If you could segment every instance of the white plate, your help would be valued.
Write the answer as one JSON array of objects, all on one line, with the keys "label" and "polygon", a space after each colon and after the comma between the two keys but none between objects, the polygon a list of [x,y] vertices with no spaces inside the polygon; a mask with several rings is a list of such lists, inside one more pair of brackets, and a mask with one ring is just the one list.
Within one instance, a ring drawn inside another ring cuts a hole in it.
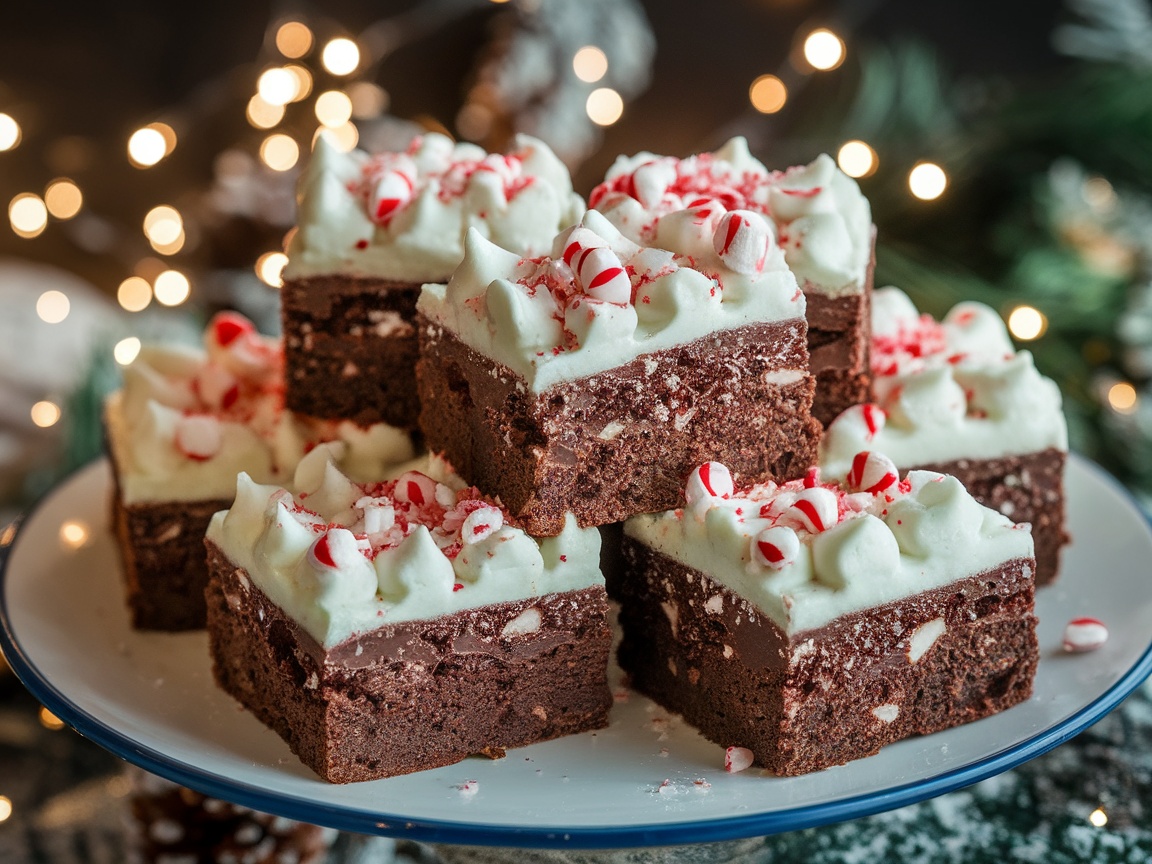
[{"label": "white plate", "polygon": [[[1074,536],[1058,584],[1038,592],[1041,658],[1034,696],[1025,704],[973,724],[892,745],[873,757],[795,779],[766,776],[754,769],[730,776],[723,771],[723,750],[636,694],[619,691],[608,729],[510,751],[504,760],[471,759],[453,766],[391,779],[341,786],[327,785],[299,762],[278,737],[213,685],[204,634],[142,634],[129,629],[117,560],[107,524],[110,471],[103,460],[84,468],[50,494],[12,537],[0,538],[6,554],[0,584],[0,646],[25,684],[49,709],[92,740],[135,764],[182,784],[262,810],[347,830],[457,843],[598,848],[692,843],[761,835],[858,817],[931,797],[1006,770],[1065,741],[1108,713],[1152,671],[1152,530],[1122,488],[1098,468],[1073,456],[1067,471],[1070,528]],[[1093,653],[1069,656],[1060,648],[1064,623],[1083,614],[1101,618],[1112,632],[1106,645]],[[90,535],[77,549],[61,533],[67,522],[80,523]],[[458,788],[467,780],[478,780],[478,792],[468,797]]]}]

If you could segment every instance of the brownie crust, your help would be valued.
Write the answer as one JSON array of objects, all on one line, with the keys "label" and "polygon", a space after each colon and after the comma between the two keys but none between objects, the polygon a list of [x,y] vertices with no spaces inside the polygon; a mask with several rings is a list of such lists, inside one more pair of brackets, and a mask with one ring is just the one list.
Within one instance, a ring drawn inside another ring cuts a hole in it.
[{"label": "brownie crust", "polygon": [[794,371],[807,369],[805,330],[802,320],[749,325],[640,357],[611,370],[551,387],[539,394],[530,393],[520,375],[472,350],[451,332],[420,317],[421,358],[417,371],[422,404],[421,425],[428,448],[443,455],[466,481],[500,498],[530,535],[551,536],[561,532],[566,511],[573,512],[582,528],[621,521],[632,515],[669,509],[681,505],[685,478],[699,464],[713,460],[727,464],[738,483],[796,478],[814,463],[822,427],[810,414],[814,383],[811,375]]},{"label": "brownie crust", "polygon": [[[1016,559],[999,568],[901,601],[837,619],[826,627],[794,635],[791,640],[754,607],[711,579],[627,537],[623,553],[629,570],[622,586],[620,665],[630,674],[634,687],[685,718],[716,744],[750,748],[757,764],[779,775],[799,775],[871,755],[889,743],[980,719],[1028,699],[1038,661],[1033,598],[1032,559]],[[909,651],[919,627],[934,621],[943,622],[944,629],[914,661]]]},{"label": "brownie crust", "polygon": [[[375,779],[452,764],[474,754],[497,755],[503,750],[606,726],[612,700],[605,676],[611,637],[607,622],[607,603],[602,586],[498,604],[428,620],[388,625],[325,651],[262,593],[211,541],[207,541],[210,576],[208,591],[208,629],[216,683],[280,735],[301,760],[328,782],[341,783]],[[540,624],[536,630],[508,624],[537,616]]]},{"label": "brownie crust", "polygon": [[1061,550],[1071,539],[1065,529],[1064,470],[1067,454],[1053,447],[1036,453],[993,459],[965,459],[936,463],[918,467],[956,476],[978,502],[999,512],[1018,523],[1031,523],[1035,548],[1036,568],[1035,582],[1038,587],[1051,584],[1058,575]]},{"label": "brownie crust", "polygon": [[411,431],[416,428],[419,409],[415,384],[417,341],[414,319],[421,284],[365,277],[330,275],[286,280],[280,294],[286,370],[286,405],[292,411],[324,419],[347,419],[364,426],[382,422]]}]

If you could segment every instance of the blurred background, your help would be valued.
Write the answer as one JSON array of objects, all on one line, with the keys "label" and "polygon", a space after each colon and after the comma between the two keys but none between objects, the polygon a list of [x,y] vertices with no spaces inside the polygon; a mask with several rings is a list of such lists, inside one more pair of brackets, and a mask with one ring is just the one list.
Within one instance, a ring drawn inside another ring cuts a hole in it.
[{"label": "blurred background", "polygon": [[99,400],[145,338],[193,338],[206,315],[221,306],[239,307],[273,332],[284,237],[294,223],[294,186],[318,128],[329,128],[345,147],[400,147],[418,129],[435,129],[500,150],[517,130],[540,136],[568,161],[580,193],[587,194],[618,154],[644,150],[680,156],[716,147],[738,133],[770,168],[786,167],[826,150],[862,183],[879,227],[877,284],[897,284],[937,315],[962,298],[985,300],[1003,313],[1014,335],[1064,389],[1074,447],[1106,464],[1138,491],[1152,487],[1152,402],[1146,387],[1152,364],[1152,16],[1148,0],[1072,0],[1048,3],[781,0],[581,0],[391,0],[387,2],[154,4],[137,2],[9,4],[0,34],[0,484],[0,502],[9,514],[33,500],[62,473],[99,452]]}]

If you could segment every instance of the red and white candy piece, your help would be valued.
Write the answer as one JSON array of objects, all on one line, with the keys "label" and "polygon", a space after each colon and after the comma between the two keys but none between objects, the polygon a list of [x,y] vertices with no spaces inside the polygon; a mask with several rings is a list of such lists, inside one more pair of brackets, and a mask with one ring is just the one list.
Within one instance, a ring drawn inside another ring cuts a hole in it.
[{"label": "red and white candy piece", "polygon": [[671,160],[664,159],[645,163],[634,171],[632,177],[632,188],[636,199],[647,209],[651,209],[660,203],[669,186],[677,180],[677,169]]},{"label": "red and white candy piece", "polygon": [[759,565],[773,570],[781,570],[795,561],[800,550],[800,541],[795,531],[790,528],[782,526],[775,526],[763,530],[753,538],[751,546],[752,559]]},{"label": "red and white candy piece", "polygon": [[486,506],[477,509],[468,514],[461,527],[461,541],[465,544],[471,544],[478,543],[486,539],[502,527],[503,523],[503,514],[497,507]]},{"label": "red and white candy piece", "polygon": [[177,421],[174,440],[177,448],[184,456],[195,461],[207,461],[219,453],[223,443],[221,426],[216,418],[208,415],[197,414],[182,417]]},{"label": "red and white candy piece", "polygon": [[746,210],[734,210],[723,215],[719,220],[713,235],[713,245],[717,254],[728,268],[739,273],[750,275],[762,272],[770,252],[776,242],[772,227],[760,214]]},{"label": "red and white candy piece", "polygon": [[753,764],[754,756],[753,752],[747,748],[739,747],[728,747],[725,752],[725,758],[724,767],[726,772],[731,773],[736,773],[744,770],[748,768]]},{"label": "red and white candy piece", "polygon": [[854,458],[846,479],[847,486],[853,491],[877,494],[899,483],[899,475],[895,464],[886,456],[880,453],[871,451],[860,451]]},{"label": "red and white candy piece", "polygon": [[238,341],[256,334],[255,326],[245,317],[233,312],[220,312],[214,316],[209,325],[208,331],[215,344],[221,347],[228,348]]},{"label": "red and white candy piece", "polygon": [[314,542],[307,553],[308,560],[316,570],[338,570],[350,568],[364,559],[354,534],[346,528],[334,527],[329,529]]},{"label": "red and white candy piece", "polygon": [[1070,620],[1065,628],[1063,636],[1063,647],[1065,651],[1079,653],[1096,650],[1106,642],[1109,634],[1106,626],[1100,620],[1090,617],[1081,617]]},{"label": "red and white candy piece", "polygon": [[410,471],[403,474],[397,479],[394,489],[393,495],[396,501],[412,504],[417,507],[422,507],[436,501],[436,482],[425,474],[415,471]]},{"label": "red and white candy piece", "polygon": [[240,396],[239,380],[222,366],[210,363],[202,367],[198,372],[194,381],[196,392],[205,406],[213,411],[226,411],[236,403]]},{"label": "red and white candy piece", "polygon": [[263,376],[271,372],[275,365],[276,352],[267,345],[250,320],[236,312],[218,312],[211,320],[205,333],[205,341],[209,354],[233,373],[247,378]]},{"label": "red and white candy piece", "polygon": [[689,506],[708,505],[714,498],[729,498],[734,493],[734,484],[732,476],[728,468],[719,462],[708,462],[694,469],[688,478],[685,489],[685,496]]},{"label": "red and white candy piece", "polygon": [[377,179],[371,191],[369,202],[369,217],[376,224],[387,224],[396,213],[409,203],[414,194],[414,181],[406,173],[396,170],[385,170]]},{"label": "red and white candy piece", "polygon": [[786,512],[785,517],[790,523],[795,524],[811,533],[820,533],[835,525],[838,521],[839,515],[838,499],[836,493],[824,487],[816,487],[802,490]]}]

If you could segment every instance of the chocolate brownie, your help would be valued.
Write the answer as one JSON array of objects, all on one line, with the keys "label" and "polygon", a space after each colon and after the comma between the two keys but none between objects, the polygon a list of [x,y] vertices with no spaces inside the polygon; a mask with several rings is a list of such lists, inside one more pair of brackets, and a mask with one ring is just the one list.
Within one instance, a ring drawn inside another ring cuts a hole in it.
[{"label": "chocolate brownie", "polygon": [[910,472],[903,481],[887,457],[863,452],[844,486],[819,483],[814,473],[802,481],[737,490],[723,465],[704,465],[690,477],[685,509],[631,519],[625,524],[624,575],[620,581],[622,641],[617,657],[636,688],[684,717],[715,743],[750,749],[756,763],[780,775],[802,774],[870,755],[891,742],[979,719],[1028,699],[1038,660],[1034,608],[1034,561],[1029,531],[974,501],[956,478],[925,471]]},{"label": "chocolate brownie", "polygon": [[280,736],[303,762],[331,783],[357,782],[447,765],[474,754],[497,755],[506,749],[605,726],[611,699],[606,676],[611,638],[599,561],[599,533],[568,522],[564,534],[538,543],[506,522],[507,513],[472,489],[451,487],[414,471],[387,483],[359,486],[328,470],[320,487],[294,499],[285,492],[243,481],[232,509],[214,517],[208,532],[208,632],[216,682]]},{"label": "chocolate brownie", "polygon": [[326,419],[349,419],[364,425],[380,422],[415,431],[418,411],[414,374],[417,346],[413,313],[421,283],[447,280],[463,256],[463,235],[470,225],[482,226],[486,234],[524,255],[544,252],[554,233],[578,219],[584,202],[573,193],[568,171],[543,142],[519,135],[513,153],[492,156],[473,144],[453,142],[442,134],[428,133],[415,138],[404,152],[342,153],[322,134],[300,184],[299,224],[289,246],[282,293],[282,328],[286,339],[287,404],[295,412]]},{"label": "chocolate brownie", "polygon": [[800,476],[813,461],[821,428],[809,414],[814,382],[808,373],[803,296],[779,254],[765,265],[764,236],[752,249],[752,260],[728,266],[722,257],[691,259],[633,245],[592,210],[581,225],[559,238],[552,258],[523,262],[475,236],[465,261],[447,286],[425,286],[421,299],[419,382],[424,440],[470,482],[498,496],[532,535],[551,535],[561,530],[565,512],[573,512],[581,526],[601,525],[679,504],[684,476],[699,462],[722,457],[746,481]]}]

